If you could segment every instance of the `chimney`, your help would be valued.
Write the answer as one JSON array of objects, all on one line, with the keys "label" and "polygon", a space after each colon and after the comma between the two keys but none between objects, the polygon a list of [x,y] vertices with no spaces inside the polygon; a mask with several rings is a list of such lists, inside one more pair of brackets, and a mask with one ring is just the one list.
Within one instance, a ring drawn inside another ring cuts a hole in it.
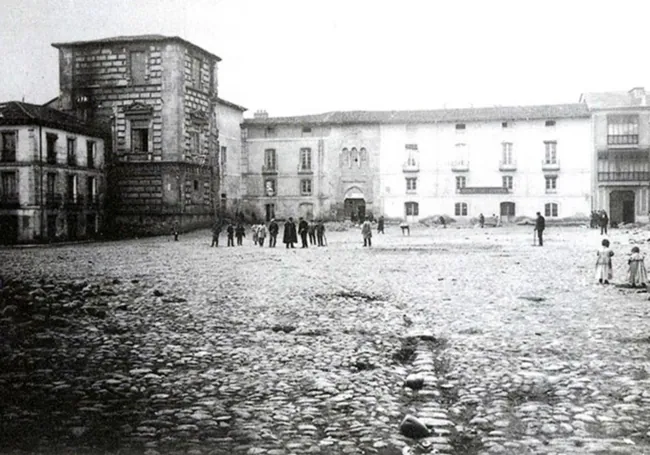
[{"label": "chimney", "polygon": [[645,87],[633,87],[629,92],[629,93],[635,101],[639,102],[641,105],[645,105],[646,99],[646,94],[644,88]]},{"label": "chimney", "polygon": [[254,118],[257,119],[268,119],[268,114],[266,110],[259,110],[254,113]]}]

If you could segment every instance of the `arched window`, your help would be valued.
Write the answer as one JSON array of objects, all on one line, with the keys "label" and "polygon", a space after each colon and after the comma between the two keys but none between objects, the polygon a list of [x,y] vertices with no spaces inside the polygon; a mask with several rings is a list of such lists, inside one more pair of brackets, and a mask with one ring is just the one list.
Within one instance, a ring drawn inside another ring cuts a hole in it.
[{"label": "arched window", "polygon": [[362,147],[360,150],[360,167],[366,167],[368,163],[368,153],[366,149]]},{"label": "arched window", "polygon": [[355,166],[359,167],[360,163],[359,160],[359,155],[358,151],[354,146],[351,150],[350,156],[351,158],[350,163],[350,167]]},{"label": "arched window", "polygon": [[457,203],[455,203],[455,216],[467,216],[468,212],[468,208],[467,203],[461,202]]},{"label": "arched window", "polygon": [[350,167],[350,157],[349,152],[347,148],[343,148],[341,152],[340,159],[340,163],[341,167]]},{"label": "arched window", "polygon": [[558,217],[558,204],[556,203],[546,203],[545,206],[545,216],[548,217]]}]

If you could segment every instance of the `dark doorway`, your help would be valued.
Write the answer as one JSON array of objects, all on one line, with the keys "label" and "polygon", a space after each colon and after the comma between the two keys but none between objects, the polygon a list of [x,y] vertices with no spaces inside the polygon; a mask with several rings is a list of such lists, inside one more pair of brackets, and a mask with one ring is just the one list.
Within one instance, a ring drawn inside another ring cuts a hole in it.
[{"label": "dark doorway", "polygon": [[500,205],[500,213],[502,222],[514,222],[515,214],[515,202],[501,202]]},{"label": "dark doorway", "polygon": [[97,233],[96,224],[96,219],[97,219],[95,214],[87,214],[86,217],[86,235],[91,238],[95,237]]},{"label": "dark doorway", "polygon": [[56,231],[57,231],[56,227],[57,221],[57,215],[48,215],[47,218],[47,235],[48,239],[53,240],[55,240],[56,236]]},{"label": "dark doorway", "polygon": [[265,218],[268,223],[270,220],[275,218],[275,205],[273,204],[266,204],[265,207]]},{"label": "dark doorway", "polygon": [[68,215],[67,224],[67,228],[68,238],[69,240],[73,240],[77,239],[78,233],[78,229],[77,225],[78,223],[78,219],[77,215]]},{"label": "dark doorway", "polygon": [[18,237],[18,216],[14,215],[4,215],[0,217],[0,244],[12,244],[17,243]]},{"label": "dark doorway", "polygon": [[354,221],[363,221],[365,218],[365,200],[361,198],[349,198],[344,200],[344,212],[345,218]]},{"label": "dark doorway", "polygon": [[635,195],[634,191],[629,190],[627,191],[612,191],[610,194],[610,210],[609,217],[611,222],[616,224],[625,223],[633,223],[635,220]]}]

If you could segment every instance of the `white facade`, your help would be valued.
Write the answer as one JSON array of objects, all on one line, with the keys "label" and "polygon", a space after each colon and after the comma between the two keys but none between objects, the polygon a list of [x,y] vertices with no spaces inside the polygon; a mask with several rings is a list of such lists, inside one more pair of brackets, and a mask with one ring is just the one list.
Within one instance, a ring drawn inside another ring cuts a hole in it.
[{"label": "white facade", "polygon": [[242,142],[241,125],[243,121],[243,113],[246,109],[224,100],[219,99],[216,105],[216,112],[219,135],[219,146],[218,157],[220,177],[220,205],[222,210],[236,211],[240,210],[241,196],[245,190],[242,178],[242,170],[246,165],[245,161],[247,157],[243,152]]}]

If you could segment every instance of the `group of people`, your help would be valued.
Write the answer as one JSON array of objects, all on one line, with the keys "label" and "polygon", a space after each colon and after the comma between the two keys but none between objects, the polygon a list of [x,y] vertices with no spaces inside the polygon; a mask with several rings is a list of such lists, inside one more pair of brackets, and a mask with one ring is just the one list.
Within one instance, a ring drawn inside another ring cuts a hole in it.
[{"label": "group of people", "polygon": [[601,235],[607,235],[607,231],[609,222],[609,218],[607,212],[604,210],[599,210],[597,211],[592,211],[591,215],[590,224],[590,228],[596,228],[600,227],[601,231]]},{"label": "group of people", "polygon": [[[627,280],[629,286],[634,287],[648,287],[648,276],[644,261],[645,257],[640,251],[639,247],[633,246],[627,260],[628,265]],[[614,256],[614,252],[610,248],[610,243],[608,239],[603,239],[601,243],[601,249],[597,252],[596,271],[596,278],[599,284],[609,284],[613,277],[612,257]]]},{"label": "group of people", "polygon": [[[309,222],[301,217],[297,227],[291,216],[284,224],[283,241],[287,248],[294,248],[298,241],[298,234],[300,236],[302,244],[302,248],[308,248],[309,244],[320,246],[326,246],[325,227],[322,220]],[[273,218],[267,226],[262,223],[252,225],[251,229],[253,244],[263,247],[267,237],[269,238],[268,247],[275,247],[277,243],[277,239],[279,232],[279,224]],[[246,235],[246,231],[244,225],[240,222],[236,224],[229,222],[225,224],[227,236],[227,246],[235,246],[234,240],[237,239],[237,246],[243,246],[243,239]],[[218,220],[213,224],[212,231],[212,242],[211,247],[219,247],[219,238],[223,228],[224,223]]]}]

